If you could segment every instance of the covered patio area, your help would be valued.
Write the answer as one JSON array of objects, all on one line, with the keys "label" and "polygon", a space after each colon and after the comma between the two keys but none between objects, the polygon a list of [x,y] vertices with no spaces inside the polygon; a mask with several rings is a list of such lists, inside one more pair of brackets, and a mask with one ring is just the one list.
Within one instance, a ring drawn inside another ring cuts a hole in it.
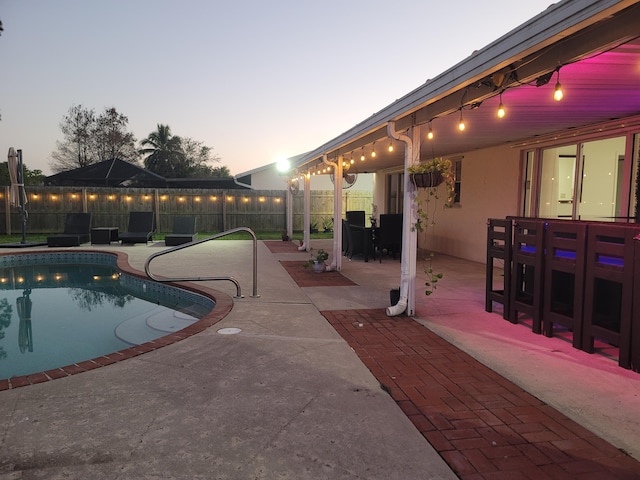
[{"label": "covered patio area", "polygon": [[[629,1],[580,1],[559,1],[526,23],[496,40],[343,133],[309,152],[294,158],[289,173],[292,181],[303,179],[306,196],[314,176],[329,174],[341,179],[345,171],[375,173],[374,202],[382,213],[403,213],[402,268],[399,283],[404,310],[411,316],[416,313],[416,274],[414,268],[418,246],[476,261],[484,256],[484,223],[489,218],[511,215],[542,216],[545,203],[568,205],[569,211],[556,214],[579,218],[578,204],[586,209],[578,192],[545,198],[541,192],[556,175],[541,176],[542,148],[553,144],[565,145],[614,134],[622,139],[623,146],[616,151],[616,160],[623,162],[610,189],[620,195],[610,219],[626,221],[635,217],[635,167],[638,151],[634,138],[640,126],[640,73],[637,67],[640,61],[640,3]],[[456,184],[459,196],[450,214],[439,218],[437,237],[418,236],[413,226],[417,217],[414,199],[419,193],[407,175],[408,167],[435,157],[448,158],[461,163]],[[334,225],[339,225],[343,216],[341,182],[334,182]],[[342,231],[336,227],[333,248],[336,270],[341,271]],[[309,202],[305,202],[305,232],[309,225]],[[576,164],[574,172],[581,171],[582,165]],[[564,152],[558,152],[558,158],[568,157]],[[574,151],[572,159],[583,158]],[[305,233],[305,246],[309,244],[309,236]],[[594,162],[603,164],[601,155]],[[558,91],[565,95],[558,101]],[[392,191],[397,201],[390,201]]]}]

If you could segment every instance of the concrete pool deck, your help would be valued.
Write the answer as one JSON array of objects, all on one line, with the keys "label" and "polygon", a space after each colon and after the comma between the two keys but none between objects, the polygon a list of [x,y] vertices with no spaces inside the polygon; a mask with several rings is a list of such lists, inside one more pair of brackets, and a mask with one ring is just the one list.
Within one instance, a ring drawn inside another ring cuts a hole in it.
[{"label": "concrete pool deck", "polygon": [[[344,261],[342,273],[356,285],[337,287],[298,287],[279,262],[307,260],[308,254],[298,251],[273,253],[260,241],[258,247],[258,298],[251,298],[251,242],[226,240],[207,243],[154,261],[152,271],[167,276],[233,275],[240,281],[246,298],[234,299],[233,309],[219,323],[192,337],[125,361],[61,379],[0,392],[1,441],[0,446],[0,479],[81,478],[108,479],[155,478],[226,479],[435,479],[460,478],[488,478],[500,472],[496,461],[473,472],[454,453],[466,450],[461,442],[453,449],[436,442],[438,429],[420,426],[413,399],[397,400],[398,386],[385,379],[383,390],[368,359],[361,360],[368,336],[376,342],[385,318],[377,317],[367,324],[360,320],[370,311],[382,311],[389,303],[389,289],[398,285],[399,262],[388,259],[379,262]],[[451,343],[544,403],[633,457],[640,458],[640,375],[617,367],[613,359],[574,350],[566,340],[535,335],[523,325],[511,325],[498,314],[484,312],[484,266],[442,256],[436,259],[446,277],[433,297],[419,296],[417,322],[406,318],[391,321],[399,326],[426,330]],[[143,246],[91,246],[91,250],[125,251],[132,267],[142,271],[146,257],[164,247],[163,241]],[[338,334],[350,321],[328,320],[334,312],[354,312],[359,326],[351,337]],[[233,296],[235,288],[230,282],[203,282],[207,286]],[[635,478],[635,461],[627,457],[612,460],[621,464],[631,461],[621,478]],[[243,330],[237,335],[223,335],[217,331],[232,327]],[[312,241],[313,248],[328,248],[332,241]],[[529,478],[520,465],[521,478]]]}]

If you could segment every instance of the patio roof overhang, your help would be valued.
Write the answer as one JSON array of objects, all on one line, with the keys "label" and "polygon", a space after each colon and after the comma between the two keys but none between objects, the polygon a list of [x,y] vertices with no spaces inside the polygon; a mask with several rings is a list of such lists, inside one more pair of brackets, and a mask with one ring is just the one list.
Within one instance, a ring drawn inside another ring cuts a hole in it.
[{"label": "patio roof overhang", "polygon": [[[640,1],[622,1],[566,0],[551,6],[540,14],[373,115],[344,133],[321,146],[296,158],[292,169],[301,174],[320,161],[325,154],[331,159],[341,155],[354,155],[357,172],[372,172],[399,167],[403,162],[403,147],[388,153],[387,123],[394,120],[398,131],[418,126],[426,132],[429,126],[434,130],[434,140],[422,142],[420,157],[447,156],[491,146],[520,143],[617,119],[628,119],[640,114]],[[565,92],[564,98],[560,103],[552,99],[558,72]],[[501,99],[508,113],[501,120],[496,113]],[[457,127],[461,114],[468,128],[462,133]],[[377,157],[370,156],[375,141]],[[366,162],[359,162],[360,154],[365,153]]]}]

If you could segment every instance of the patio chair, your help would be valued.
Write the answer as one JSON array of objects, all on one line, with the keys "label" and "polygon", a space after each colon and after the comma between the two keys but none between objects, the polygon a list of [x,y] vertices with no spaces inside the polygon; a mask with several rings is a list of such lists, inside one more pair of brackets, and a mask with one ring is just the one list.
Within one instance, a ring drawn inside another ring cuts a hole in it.
[{"label": "patio chair", "polygon": [[365,253],[364,244],[365,239],[364,237],[365,231],[364,227],[361,227],[356,225],[352,225],[345,221],[346,228],[344,232],[347,236],[346,248],[347,248],[345,256],[351,260],[354,255],[360,255]]},{"label": "patio chair", "polygon": [[342,219],[342,252],[343,256],[347,256],[349,251],[349,226],[348,222],[344,219]]},{"label": "patio chair", "polygon": [[365,227],[365,211],[346,211],[346,217],[347,249],[346,255],[350,260],[355,255],[364,255],[364,260],[368,261],[369,253],[376,257],[372,247],[371,229]]},{"label": "patio chair", "polygon": [[353,225],[364,227],[365,225],[365,211],[346,211],[346,219],[348,224]]},{"label": "patio chair", "polygon": [[175,216],[173,222],[173,229],[171,234],[165,236],[165,244],[168,246],[175,246],[193,241],[197,238],[196,225],[196,216]]},{"label": "patio chair", "polygon": [[380,264],[382,261],[382,256],[384,251],[393,256],[393,259],[396,259],[396,254],[401,252],[402,238],[403,214],[380,214],[380,226],[377,232],[377,244],[380,254]]},{"label": "patio chair", "polygon": [[63,233],[51,235],[47,237],[47,245],[50,247],[59,247],[78,246],[84,243],[90,242],[91,213],[67,213],[65,221],[65,225]]},{"label": "patio chair", "polygon": [[154,212],[150,211],[131,211],[129,214],[129,218],[127,232],[119,233],[119,239],[123,245],[124,244],[146,243],[153,240],[153,233],[155,229]]}]

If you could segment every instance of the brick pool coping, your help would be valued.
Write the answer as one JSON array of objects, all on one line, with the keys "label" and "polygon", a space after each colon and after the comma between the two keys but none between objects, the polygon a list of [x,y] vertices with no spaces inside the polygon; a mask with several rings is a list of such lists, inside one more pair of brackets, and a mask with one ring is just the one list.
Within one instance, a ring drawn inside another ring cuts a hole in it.
[{"label": "brick pool coping", "polygon": [[[233,298],[227,294],[211,288],[190,282],[167,282],[165,284],[202,295],[213,300],[216,304],[213,310],[195,323],[181,330],[168,334],[157,339],[88,360],[49,370],[0,380],[0,391],[8,390],[62,378],[88,371],[141,355],[185,339],[203,331],[223,319],[231,310],[233,306]],[[82,250],[82,253],[97,253],[116,256],[119,270],[131,276],[149,280],[145,274],[132,268],[128,262],[128,255],[123,252],[106,252],[102,250]],[[68,253],[68,250],[47,250],[48,254],[59,252]],[[9,255],[20,255],[21,253],[13,252]],[[35,253],[31,251],[26,253]]]}]

